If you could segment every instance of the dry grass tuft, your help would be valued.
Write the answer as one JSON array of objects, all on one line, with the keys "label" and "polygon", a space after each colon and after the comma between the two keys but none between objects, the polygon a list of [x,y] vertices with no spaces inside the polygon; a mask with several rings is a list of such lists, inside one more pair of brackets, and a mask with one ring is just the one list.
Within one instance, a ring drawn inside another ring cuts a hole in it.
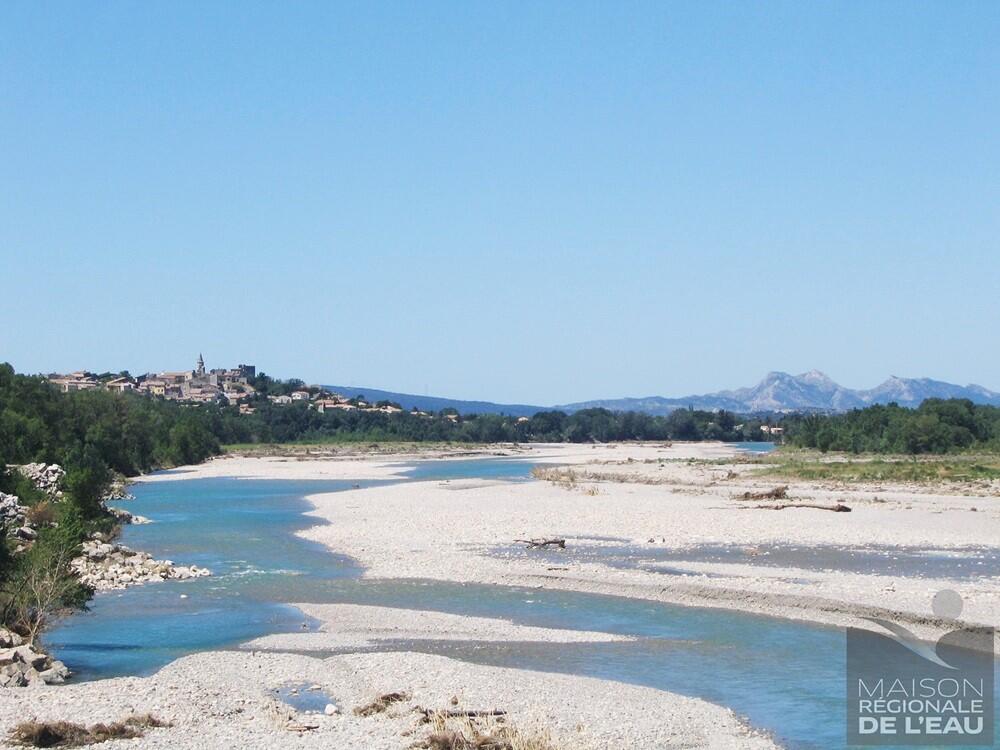
[{"label": "dry grass tuft", "polygon": [[426,738],[411,747],[426,750],[557,750],[548,731],[526,731],[506,722],[503,716],[469,717],[453,717],[443,713],[431,714],[430,719],[433,725],[432,731]]},{"label": "dry grass tuft", "polygon": [[56,512],[51,502],[47,500],[43,500],[28,508],[26,514],[26,519],[29,525],[36,528],[47,527],[53,525],[56,519]]},{"label": "dry grass tuft", "polygon": [[170,724],[162,721],[149,714],[131,716],[124,720],[107,724],[99,723],[89,726],[63,721],[42,722],[33,720],[20,723],[14,727],[10,734],[11,742],[16,745],[41,748],[60,747],[79,747],[119,739],[133,739],[143,736],[146,729],[170,726]]},{"label": "dry grass tuft", "polygon": [[602,482],[620,484],[664,485],[671,485],[688,484],[674,478],[658,476],[652,476],[640,473],[605,472],[586,469],[572,469],[565,467],[535,467],[531,473],[534,478],[545,481],[549,481],[554,485],[570,490],[578,488],[581,482]]},{"label": "dry grass tuft", "polygon": [[767,491],[755,492],[747,491],[740,497],[745,500],[782,500],[788,498],[788,486],[779,486]]},{"label": "dry grass tuft", "polygon": [[384,712],[393,704],[410,700],[410,694],[402,692],[390,692],[379,696],[368,704],[354,708],[353,713],[359,716],[365,717],[370,716]]},{"label": "dry grass tuft", "polygon": [[575,470],[564,467],[547,467],[537,466],[532,469],[531,474],[535,479],[552,482],[555,485],[570,489],[576,487],[578,477]]}]

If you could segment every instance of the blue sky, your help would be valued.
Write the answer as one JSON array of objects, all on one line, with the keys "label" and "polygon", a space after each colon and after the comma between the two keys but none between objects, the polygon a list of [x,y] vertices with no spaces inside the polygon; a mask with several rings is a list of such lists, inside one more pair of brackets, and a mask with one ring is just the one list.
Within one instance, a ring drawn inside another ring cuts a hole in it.
[{"label": "blue sky", "polygon": [[545,403],[628,395],[679,395],[751,384],[769,370],[823,370],[848,387],[872,386],[890,374],[934,377],[1000,389],[1000,32],[1000,4],[990,2],[766,3],[9,3],[0,6],[0,356],[22,371],[128,368],[135,372],[191,366],[200,351],[210,367],[248,361],[275,375],[466,398]]}]

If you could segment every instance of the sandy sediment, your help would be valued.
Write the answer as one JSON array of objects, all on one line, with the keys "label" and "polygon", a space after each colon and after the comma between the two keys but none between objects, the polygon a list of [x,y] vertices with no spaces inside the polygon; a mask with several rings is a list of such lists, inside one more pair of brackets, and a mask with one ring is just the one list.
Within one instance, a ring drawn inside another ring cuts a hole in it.
[{"label": "sandy sediment", "polygon": [[[322,659],[287,653],[214,652],[183,657],[147,678],[123,678],[7,692],[0,706],[0,745],[17,722],[37,718],[88,723],[119,721],[132,714],[149,713],[173,726],[150,730],[142,739],[110,742],[101,747],[162,748],[364,748],[372,750],[402,750],[422,740],[430,731],[415,708],[438,710],[505,710],[509,721],[529,734],[549,732],[554,750],[618,750],[622,748],[746,748],[755,750],[776,747],[768,738],[750,731],[732,711],[697,700],[649,689],[593,679],[467,664],[443,657],[409,653],[353,654]],[[319,687],[341,712],[334,715],[296,713],[275,698],[275,691],[290,684]],[[407,693],[409,698],[391,706],[387,711],[363,718],[351,710],[389,692]]]},{"label": "sandy sediment", "polygon": [[588,643],[632,640],[622,636],[597,632],[524,626],[501,619],[473,617],[427,611],[349,604],[297,604],[297,608],[307,615],[321,621],[319,629],[313,632],[263,636],[243,646],[253,650],[331,651],[335,649],[371,647],[388,642],[434,640],[465,641],[508,641],[564,643]]},{"label": "sandy sediment", "polygon": [[207,461],[203,464],[158,472],[140,477],[135,481],[142,482],[157,482],[226,477],[250,479],[369,480],[393,478],[399,470],[394,465],[399,461],[365,461],[352,457],[315,459],[271,457],[237,457],[221,456]]},{"label": "sandy sediment", "polygon": [[487,457],[515,457],[534,452],[527,447],[515,445],[486,446],[476,448],[431,446],[427,448],[405,447],[395,451],[391,445],[386,447],[349,446],[340,448],[283,447],[273,455],[261,455],[255,451],[248,454],[234,453],[211,458],[201,464],[186,466],[142,476],[135,480],[141,482],[158,482],[221,477],[252,479],[323,480],[371,480],[399,478],[411,462],[419,460],[456,460]]},{"label": "sandy sediment", "polygon": [[[722,444],[600,446],[541,446],[531,449],[530,460],[570,466],[577,477],[571,482],[486,482],[479,480],[426,481],[311,496],[316,515],[330,523],[305,530],[304,535],[361,561],[368,577],[404,577],[573,589],[694,605],[718,606],[836,625],[863,625],[859,617],[872,614],[889,615],[930,636],[948,624],[933,619],[930,600],[942,587],[955,589],[965,598],[964,621],[990,624],[1000,618],[1000,579],[966,575],[926,577],[826,568],[775,566],[753,562],[670,562],[670,573],[601,564],[600,548],[625,545],[635,547],[637,560],[658,550],[684,550],[710,544],[744,547],[750,560],[758,546],[881,548],[956,555],[956,574],[963,547],[995,545],[1000,536],[1000,508],[989,498],[942,494],[890,486],[829,486],[789,482],[789,495],[799,500],[829,505],[840,501],[853,508],[850,514],[811,509],[764,510],[740,498],[744,492],[773,488],[778,482],[753,476],[747,464],[717,462],[736,453]],[[516,553],[514,539],[565,536],[569,548],[564,557]]]}]

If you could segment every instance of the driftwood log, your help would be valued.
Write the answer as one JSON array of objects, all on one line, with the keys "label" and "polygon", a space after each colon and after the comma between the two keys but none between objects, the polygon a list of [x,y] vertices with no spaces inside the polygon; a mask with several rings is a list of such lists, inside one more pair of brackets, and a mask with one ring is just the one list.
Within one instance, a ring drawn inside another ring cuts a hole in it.
[{"label": "driftwood log", "polygon": [[832,512],[851,512],[851,508],[845,505],[839,503],[832,505],[827,505],[807,503],[785,503],[787,504],[763,505],[753,506],[753,509],[758,509],[781,510],[789,508],[807,508],[831,511]]},{"label": "driftwood log", "polygon": [[529,540],[523,539],[515,539],[514,542],[522,543],[526,544],[529,549],[536,548],[557,547],[564,550],[566,546],[566,540],[562,538],[552,538],[550,539],[533,539]]}]

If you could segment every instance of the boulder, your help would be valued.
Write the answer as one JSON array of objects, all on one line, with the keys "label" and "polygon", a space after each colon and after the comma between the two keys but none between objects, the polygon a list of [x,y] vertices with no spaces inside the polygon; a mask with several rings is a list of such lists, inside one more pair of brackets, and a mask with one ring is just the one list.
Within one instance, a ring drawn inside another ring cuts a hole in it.
[{"label": "boulder", "polygon": [[40,490],[44,492],[54,499],[62,498],[62,493],[59,488],[65,472],[59,464],[31,463],[29,464],[9,467],[15,469],[27,478]]},{"label": "boulder", "polygon": [[6,649],[22,645],[24,641],[23,637],[16,633],[5,628],[0,628],[0,649]]},{"label": "boulder", "polygon": [[69,669],[64,663],[59,660],[51,660],[50,666],[50,670],[54,670],[63,677],[69,677],[72,673]]},{"label": "boulder", "polygon": [[111,590],[124,588],[133,584],[171,579],[185,579],[211,575],[205,568],[174,566],[170,560],[156,560],[149,553],[132,550],[120,544],[110,544],[95,539],[84,543],[82,547],[83,554],[72,561],[71,566],[82,582],[98,590]]},{"label": "boulder", "polygon": [[0,652],[0,687],[21,687],[31,684],[62,684],[72,673],[61,661],[55,660],[27,645],[23,645]]},{"label": "boulder", "polygon": [[25,676],[21,671],[17,669],[10,671],[3,667],[0,671],[0,687],[23,687],[27,685],[27,680]]},{"label": "boulder", "polygon": [[5,526],[10,529],[17,528],[24,524],[27,509],[21,505],[17,496],[0,492],[0,526]]},{"label": "boulder", "polygon": [[43,653],[37,651],[29,645],[26,644],[10,649],[14,652],[16,659],[29,666],[36,669],[44,668],[48,661],[48,657]]},{"label": "boulder", "polygon": [[50,669],[42,671],[38,673],[38,679],[47,684],[64,684],[66,676],[61,671],[51,667]]}]

